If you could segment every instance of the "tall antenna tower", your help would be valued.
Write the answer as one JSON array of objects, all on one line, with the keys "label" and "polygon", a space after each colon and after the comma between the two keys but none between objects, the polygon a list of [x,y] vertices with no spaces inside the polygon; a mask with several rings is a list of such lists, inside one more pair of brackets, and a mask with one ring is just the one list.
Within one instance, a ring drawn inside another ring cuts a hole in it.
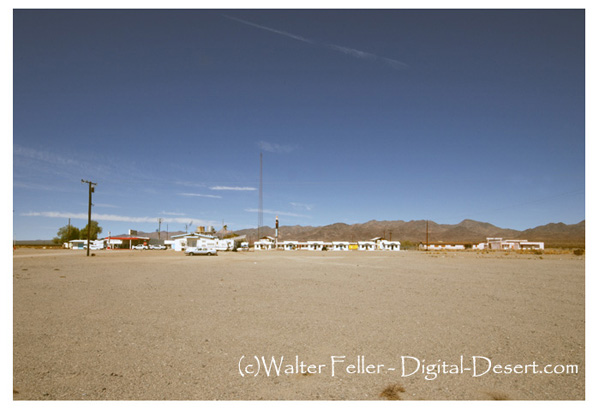
[{"label": "tall antenna tower", "polygon": [[262,156],[262,151],[260,154],[260,170],[259,193],[259,197],[258,220],[258,238],[256,239],[260,240],[261,236],[261,228],[263,225],[263,180],[262,161],[263,163]]}]

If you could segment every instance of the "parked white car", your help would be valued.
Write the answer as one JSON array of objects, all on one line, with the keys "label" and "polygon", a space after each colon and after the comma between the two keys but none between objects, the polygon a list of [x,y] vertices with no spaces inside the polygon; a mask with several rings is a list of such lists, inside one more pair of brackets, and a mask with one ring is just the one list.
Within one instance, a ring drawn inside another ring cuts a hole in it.
[{"label": "parked white car", "polygon": [[167,249],[166,246],[162,245],[149,245],[149,249],[154,250],[165,250]]},{"label": "parked white car", "polygon": [[131,248],[133,249],[140,250],[144,250],[149,249],[147,245],[139,244],[137,245],[135,245]]},{"label": "parked white car", "polygon": [[186,255],[190,256],[197,255],[207,255],[211,256],[213,255],[217,255],[217,251],[215,248],[197,247],[187,247],[185,251]]}]

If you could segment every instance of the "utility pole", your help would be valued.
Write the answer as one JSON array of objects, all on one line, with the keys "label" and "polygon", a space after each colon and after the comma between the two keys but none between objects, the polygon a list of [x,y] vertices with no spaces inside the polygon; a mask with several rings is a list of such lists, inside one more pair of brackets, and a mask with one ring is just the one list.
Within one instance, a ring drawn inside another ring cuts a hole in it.
[{"label": "utility pole", "polygon": [[81,182],[83,183],[87,183],[88,185],[88,192],[89,196],[88,207],[88,221],[87,244],[87,256],[91,255],[90,254],[90,247],[91,225],[91,216],[92,198],[92,194],[94,191],[94,186],[98,184],[96,183],[82,179]]},{"label": "utility pole", "polygon": [[261,236],[261,228],[263,224],[263,183],[262,160],[262,151],[260,154],[260,170],[259,193],[259,198],[258,221],[258,240],[260,240]]},{"label": "utility pole", "polygon": [[275,227],[275,249],[279,248],[278,247],[278,239],[279,225],[279,221],[278,216],[276,216]]},{"label": "utility pole", "polygon": [[160,240],[160,238],[161,224],[163,220],[162,218],[158,218],[159,227],[158,232],[158,240]]},{"label": "utility pole", "polygon": [[428,224],[428,220],[426,220],[426,249],[428,252],[429,246],[429,239],[428,235],[429,231]]}]

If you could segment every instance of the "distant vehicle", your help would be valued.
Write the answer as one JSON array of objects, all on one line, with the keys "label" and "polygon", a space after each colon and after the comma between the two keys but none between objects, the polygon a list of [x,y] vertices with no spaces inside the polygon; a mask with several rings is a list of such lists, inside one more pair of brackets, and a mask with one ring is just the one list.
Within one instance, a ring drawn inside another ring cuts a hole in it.
[{"label": "distant vehicle", "polygon": [[144,250],[149,249],[147,245],[139,244],[134,246],[133,245],[132,249],[140,250]]},{"label": "distant vehicle", "polygon": [[190,256],[197,255],[207,255],[211,256],[213,255],[217,255],[217,251],[215,248],[199,247],[188,247],[185,251],[186,255]]},{"label": "distant vehicle", "polygon": [[162,245],[149,245],[149,249],[154,250],[166,250],[167,248],[166,246]]}]

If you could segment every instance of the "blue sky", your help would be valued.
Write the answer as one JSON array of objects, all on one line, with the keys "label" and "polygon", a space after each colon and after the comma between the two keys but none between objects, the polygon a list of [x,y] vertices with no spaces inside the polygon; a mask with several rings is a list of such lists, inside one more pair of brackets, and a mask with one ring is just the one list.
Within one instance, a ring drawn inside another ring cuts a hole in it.
[{"label": "blue sky", "polygon": [[93,212],[105,234],[157,230],[160,217],[171,231],[184,230],[187,223],[239,229],[257,226],[259,158],[263,152],[264,223],[273,227],[276,214],[284,225],[324,225],[337,222],[360,223],[370,220],[429,219],[441,223],[457,223],[468,217],[506,228],[525,229],[552,222],[577,223],[585,218],[585,15],[583,10],[359,10],[39,10],[14,11],[13,88],[13,222],[15,239],[49,239],[69,220],[81,229],[87,222],[87,188],[80,179],[97,181]]}]

